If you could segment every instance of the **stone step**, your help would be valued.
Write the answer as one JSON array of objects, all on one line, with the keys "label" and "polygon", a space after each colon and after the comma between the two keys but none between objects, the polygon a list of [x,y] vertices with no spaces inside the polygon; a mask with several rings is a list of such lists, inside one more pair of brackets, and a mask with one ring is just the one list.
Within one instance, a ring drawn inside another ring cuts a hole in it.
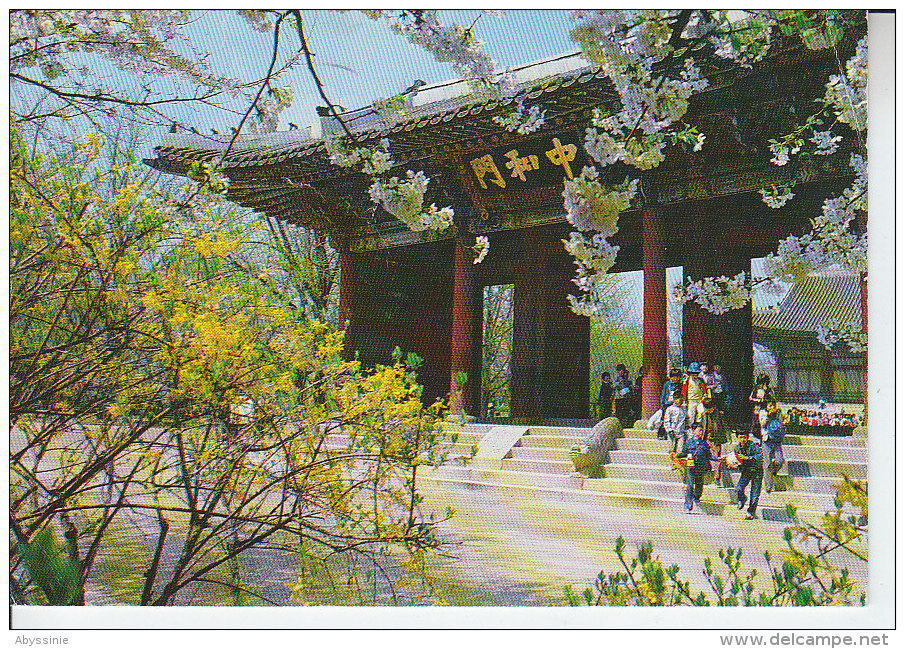
[{"label": "stone step", "polygon": [[478,446],[468,443],[463,443],[459,442],[453,444],[448,447],[448,452],[450,456],[471,456],[472,454],[473,446]]},{"label": "stone step", "polygon": [[786,460],[795,460],[848,463],[863,463],[867,461],[866,449],[850,447],[816,446],[789,446],[783,445],[783,452]]},{"label": "stone step", "polygon": [[[784,438],[784,447],[789,446],[825,446],[855,448],[863,448],[866,437],[850,436],[809,436],[793,435],[787,434]],[[656,431],[636,428],[627,428],[623,430],[623,437],[627,439],[656,439]]]},{"label": "stone step", "polygon": [[570,453],[568,448],[544,447],[536,447],[516,446],[511,449],[511,457],[514,459],[520,459],[531,460],[536,459],[540,460],[571,461]]},{"label": "stone step", "polygon": [[506,470],[523,471],[557,474],[568,474],[575,471],[574,463],[570,460],[564,461],[541,459],[502,459],[502,469]]},{"label": "stone step", "polygon": [[[787,445],[783,444],[783,452],[786,459],[806,461],[852,463],[865,463],[867,459],[866,449],[854,447],[838,447],[822,445]],[[631,451],[647,453],[669,453],[673,447],[671,441],[648,438],[617,438],[616,443],[617,451]],[[728,452],[730,444],[723,444],[723,453]]]},{"label": "stone step", "polygon": [[657,439],[657,431],[653,430],[633,428],[623,429],[623,433],[622,437],[634,439]]},{"label": "stone step", "polygon": [[443,429],[448,432],[470,433],[479,435],[482,435],[489,431],[493,426],[493,424],[487,424],[467,423],[463,425],[459,422],[447,420],[443,422]]},{"label": "stone step", "polygon": [[[620,493],[653,498],[671,497],[684,499],[684,484],[673,481],[660,481],[630,480],[612,477],[586,479],[582,486],[586,490]],[[768,494],[763,487],[758,507],[768,507],[783,511],[788,503],[794,503],[798,509],[822,515],[826,511],[835,510],[835,495],[802,492],[776,491]],[[735,501],[734,489],[717,487],[707,475],[701,501],[713,505],[734,505]]]},{"label": "stone step", "polygon": [[555,437],[560,437],[579,438],[583,439],[591,432],[592,428],[570,427],[538,426],[529,426],[527,435],[535,435]]},{"label": "stone step", "polygon": [[843,473],[854,479],[866,480],[868,476],[868,466],[866,462],[853,463],[845,462],[832,462],[793,460],[787,460],[784,467],[788,474],[794,477],[831,477],[840,478]]},{"label": "stone step", "polygon": [[670,466],[651,464],[624,464],[609,463],[604,466],[605,477],[630,481],[651,481],[672,483],[677,482],[684,482],[684,477],[680,471]]},{"label": "stone step", "polygon": [[446,429],[446,433],[451,442],[454,438],[454,443],[471,445],[472,444],[479,445],[482,435],[478,433],[469,431],[458,431],[456,430],[450,431]]},{"label": "stone step", "polygon": [[855,436],[811,436],[793,435],[787,434],[784,438],[784,446],[827,446],[842,447],[865,448],[864,440],[867,438],[862,438]]},{"label": "stone step", "polygon": [[664,449],[663,451],[656,452],[629,450],[615,450],[609,452],[609,458],[612,463],[617,464],[651,465],[660,466],[672,466],[668,451]]},{"label": "stone step", "polygon": [[581,444],[586,437],[568,436],[530,435],[524,435],[518,442],[517,445],[523,447],[550,447],[564,449],[568,449],[574,445]]},{"label": "stone step", "polygon": [[[788,486],[787,491],[821,493],[835,495],[837,486],[844,481],[839,477],[826,477],[818,476],[812,477],[790,476],[785,476],[784,480]],[[862,480],[862,485],[867,486],[867,482]],[[777,478],[784,478],[781,475]]]},{"label": "stone step", "polygon": [[459,481],[469,481],[488,482],[506,485],[515,485],[541,487],[551,489],[581,489],[582,477],[578,475],[532,472],[490,468],[479,466],[465,466],[443,465],[423,472],[426,475]]},{"label": "stone step", "polygon": [[[650,483],[644,486],[641,482],[617,481],[609,478],[584,480],[570,475],[573,486],[565,487],[552,481],[549,474],[536,481],[511,481],[502,474],[511,472],[465,468],[458,470],[446,466],[419,472],[419,488],[426,489],[433,487],[439,490],[456,487],[482,491],[552,495],[571,502],[597,503],[634,508],[657,509],[677,515],[684,515],[684,491],[673,483]],[[696,506],[696,510],[710,515],[743,518],[746,513],[736,510],[733,490],[716,488],[711,485],[705,487],[702,499]],[[758,516],[765,520],[786,523],[790,521],[783,501],[763,492],[758,508]],[[828,507],[825,500],[802,502],[799,498],[797,514],[800,519],[815,524],[822,520],[824,512],[834,508],[830,502]]]},{"label": "stone step", "polygon": [[[616,438],[616,449],[620,451],[631,451],[651,453],[669,453],[672,449],[672,442],[669,440],[659,440],[655,438]],[[682,447],[680,442],[679,447]]]}]

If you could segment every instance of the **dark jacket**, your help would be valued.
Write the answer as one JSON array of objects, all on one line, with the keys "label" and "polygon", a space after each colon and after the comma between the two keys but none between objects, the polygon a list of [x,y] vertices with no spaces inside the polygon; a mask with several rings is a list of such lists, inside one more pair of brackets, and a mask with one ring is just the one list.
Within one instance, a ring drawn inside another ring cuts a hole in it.
[{"label": "dark jacket", "polygon": [[613,396],[614,391],[613,386],[610,382],[602,382],[600,388],[598,396],[598,404],[609,404],[612,402]]},{"label": "dark jacket", "polygon": [[664,384],[661,393],[660,401],[661,409],[664,409],[671,404],[674,392],[678,390],[680,391],[682,386],[681,382],[677,383],[673,383],[671,380],[667,380]]},{"label": "dark jacket", "polygon": [[734,452],[745,456],[750,459],[742,461],[740,468],[743,473],[751,475],[762,473],[763,469],[763,455],[759,444],[750,439],[744,446],[740,443],[735,445]]},{"label": "dark jacket", "polygon": [[725,419],[719,410],[715,410],[711,413],[705,412],[703,422],[705,433],[705,438],[719,446],[729,441]]},{"label": "dark jacket", "polygon": [[621,377],[615,381],[613,387],[616,400],[624,399],[630,397],[634,385],[628,380]]},{"label": "dark jacket", "polygon": [[711,461],[717,461],[721,458],[712,455],[711,449],[705,440],[699,440],[693,436],[688,436],[684,442],[682,451],[676,455],[681,458],[691,456],[694,460],[694,468],[691,470],[695,473],[703,473],[712,470]]}]

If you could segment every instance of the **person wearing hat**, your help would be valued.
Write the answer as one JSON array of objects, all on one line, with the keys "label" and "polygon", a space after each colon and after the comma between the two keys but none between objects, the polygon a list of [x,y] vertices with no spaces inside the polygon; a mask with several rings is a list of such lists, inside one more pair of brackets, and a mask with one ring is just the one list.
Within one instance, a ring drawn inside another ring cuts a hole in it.
[{"label": "person wearing hat", "polygon": [[[741,473],[736,489],[737,506],[741,511],[748,502],[748,507],[746,519],[750,520],[757,518],[756,509],[761,491],[763,475],[763,457],[761,447],[750,438],[749,430],[737,430],[735,434],[738,442],[734,449],[734,453],[727,458],[727,463],[731,466],[737,463]],[[750,498],[746,498],[745,489],[750,483]]]},{"label": "person wearing hat", "polygon": [[703,401],[711,396],[706,382],[700,375],[700,365],[696,362],[692,362],[688,367],[688,373],[682,388],[683,397],[687,403],[687,407],[690,419],[693,424],[702,421],[704,413]]},{"label": "person wearing hat", "polygon": [[692,513],[694,502],[699,502],[703,493],[704,477],[711,469],[711,462],[721,459],[713,456],[710,445],[705,441],[703,426],[698,422],[692,426],[692,434],[686,438],[682,451],[675,456],[679,458],[685,458],[687,467],[686,476],[686,488],[685,507],[686,513]]}]

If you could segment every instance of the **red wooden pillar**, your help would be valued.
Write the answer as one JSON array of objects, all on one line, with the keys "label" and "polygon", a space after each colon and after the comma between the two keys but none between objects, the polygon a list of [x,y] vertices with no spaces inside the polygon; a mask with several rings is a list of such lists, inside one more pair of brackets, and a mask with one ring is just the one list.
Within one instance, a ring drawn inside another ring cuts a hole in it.
[{"label": "red wooden pillar", "polygon": [[340,290],[338,316],[338,329],[345,331],[345,335],[343,347],[343,359],[352,360],[354,356],[352,337],[352,314],[354,283],[354,266],[352,254],[347,250],[341,250],[339,254],[340,266]]},{"label": "red wooden pillar", "polygon": [[471,235],[457,236],[454,253],[454,274],[452,304],[451,344],[450,365],[450,412],[455,415],[468,414],[469,400],[466,395],[472,391],[459,384],[458,373],[466,373],[469,386],[481,380],[481,376],[474,376],[473,349],[474,294],[474,256],[471,248],[474,244]]},{"label": "red wooden pillar", "polygon": [[664,217],[662,209],[655,205],[651,196],[647,196],[643,213],[642,254],[644,293],[643,328],[643,364],[648,373],[642,380],[642,417],[647,420],[660,406],[660,393],[666,377],[667,351],[667,342],[666,319],[667,315],[665,266]]}]

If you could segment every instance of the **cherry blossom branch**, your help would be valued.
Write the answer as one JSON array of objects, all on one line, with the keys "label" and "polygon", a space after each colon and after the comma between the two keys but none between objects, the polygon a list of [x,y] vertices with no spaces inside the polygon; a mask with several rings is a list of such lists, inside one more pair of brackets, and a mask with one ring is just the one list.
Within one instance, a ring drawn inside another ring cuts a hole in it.
[{"label": "cherry blossom branch", "polygon": [[257,103],[261,96],[265,88],[269,86],[278,55],[280,27],[283,21],[289,14],[288,10],[277,19],[274,29],[274,35],[273,56],[267,73],[255,97],[233,134],[225,150],[220,157],[221,160],[225,159],[239,135],[247,119],[253,110],[257,107]]},{"label": "cherry blossom branch", "polygon": [[330,111],[346,133],[350,139],[354,136],[345,121],[341,119],[335,105],[330,101],[325,92],[323,84],[314,66],[312,56],[303,29],[303,21],[300,10],[292,10],[297,26],[299,36],[305,55],[307,66],[312,76],[321,97],[326,103]]}]

